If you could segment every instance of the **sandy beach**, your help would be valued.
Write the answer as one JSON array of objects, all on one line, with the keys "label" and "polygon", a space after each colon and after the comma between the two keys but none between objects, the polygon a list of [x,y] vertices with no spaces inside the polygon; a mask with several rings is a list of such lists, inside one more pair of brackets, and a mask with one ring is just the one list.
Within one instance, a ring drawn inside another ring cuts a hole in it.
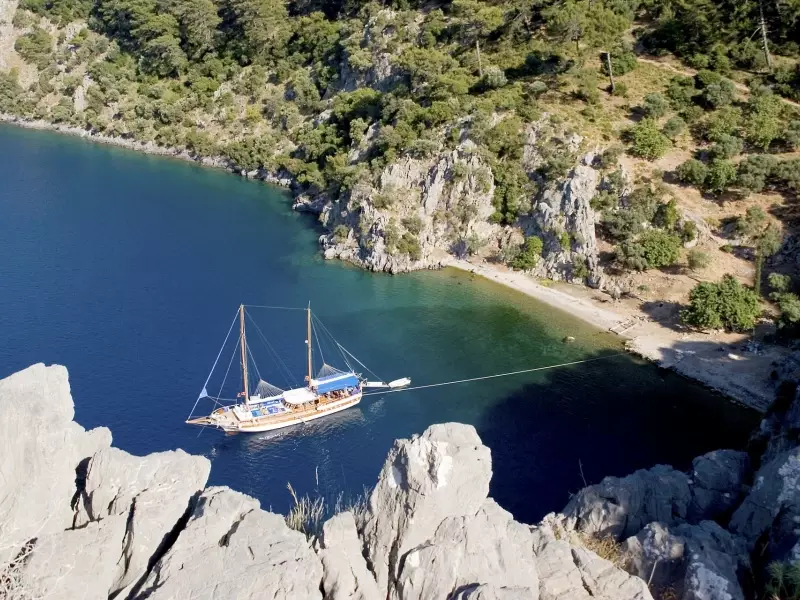
[{"label": "sandy beach", "polygon": [[776,364],[786,357],[788,350],[780,347],[748,344],[748,336],[721,332],[707,333],[694,332],[679,326],[674,310],[661,315],[645,314],[636,298],[616,302],[598,291],[567,284],[542,285],[531,276],[496,265],[452,259],[450,266],[476,274],[520,292],[583,320],[601,329],[610,331],[625,338],[628,350],[665,368],[670,368],[760,412],[765,412],[774,398],[774,391],[770,375]]}]

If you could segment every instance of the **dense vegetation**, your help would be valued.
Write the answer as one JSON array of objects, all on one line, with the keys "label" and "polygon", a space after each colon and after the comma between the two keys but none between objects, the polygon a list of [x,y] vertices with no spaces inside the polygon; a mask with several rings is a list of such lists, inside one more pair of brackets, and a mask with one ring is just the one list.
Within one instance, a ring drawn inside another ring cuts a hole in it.
[{"label": "dense vegetation", "polygon": [[[469,140],[486,169],[476,174],[483,189],[493,189],[494,222],[511,225],[530,212],[537,193],[563,178],[576,162],[576,149],[565,142],[576,117],[584,125],[595,125],[608,143],[610,135],[603,125],[604,100],[625,98],[629,91],[619,77],[637,70],[636,39],[653,55],[672,52],[698,71],[695,77],[676,76],[662,89],[651,89],[630,112],[635,124],[619,135],[629,155],[650,161],[660,158],[688,133],[699,148],[697,156],[677,169],[676,177],[712,196],[772,189],[795,193],[800,185],[800,159],[776,159],[771,153],[800,145],[800,118],[779,97],[800,98],[800,2],[760,3],[755,0],[722,3],[703,0],[540,0],[536,2],[451,0],[436,4],[397,0],[381,3],[357,0],[22,0],[14,25],[25,30],[14,45],[19,55],[37,67],[38,82],[21,87],[15,73],[0,74],[0,111],[88,128],[97,132],[182,148],[199,156],[222,155],[242,170],[285,171],[309,191],[340,198],[361,184],[374,184],[382,170],[402,156],[429,157]],[[646,270],[680,262],[681,245],[697,236],[695,224],[682,218],[669,194],[655,184],[642,185],[627,199],[613,177],[618,155],[601,158],[609,184],[595,201],[604,214],[603,235],[616,246],[616,264],[623,269]],[[419,257],[419,225],[396,218],[387,229],[387,248]],[[531,122],[540,123],[546,109],[549,140],[534,167],[525,162],[525,136]],[[530,239],[511,257],[518,268],[532,268],[543,251]],[[736,69],[745,69],[752,93],[743,96],[731,81]],[[391,208],[397,199],[387,190],[371,198],[376,208]],[[64,24],[84,19],[89,26],[68,38]],[[752,33],[761,25],[762,7],[767,42]],[[463,238],[470,253],[481,241]],[[553,109],[571,102],[568,116]],[[568,250],[572,243],[566,232],[560,246]],[[347,240],[347,231],[339,227],[336,239]],[[62,27],[56,32],[38,17]],[[690,266],[697,269],[702,260],[695,256]],[[579,277],[587,267],[574,265]]]}]

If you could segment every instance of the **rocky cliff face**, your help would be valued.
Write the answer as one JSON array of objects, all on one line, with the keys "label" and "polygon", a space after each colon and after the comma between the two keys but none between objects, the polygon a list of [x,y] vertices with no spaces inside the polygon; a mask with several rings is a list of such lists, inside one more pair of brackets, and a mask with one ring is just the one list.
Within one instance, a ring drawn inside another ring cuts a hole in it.
[{"label": "rocky cliff face", "polygon": [[509,243],[510,232],[488,220],[495,210],[492,204],[494,186],[491,172],[481,160],[467,147],[437,155],[430,159],[402,158],[384,169],[376,186],[357,186],[343,199],[318,205],[323,223],[333,232],[321,238],[326,257],[348,260],[375,271],[399,272],[443,266],[452,254],[464,254],[469,242],[499,249]]},{"label": "rocky cliff face", "polygon": [[566,538],[548,522],[534,528],[520,523],[488,497],[492,469],[490,453],[471,426],[456,424],[434,425],[417,437],[397,441],[388,455],[364,517],[342,512],[326,522],[316,540],[288,528],[283,517],[261,509],[257,500],[223,487],[206,487],[210,461],[178,451],[136,457],[111,446],[111,434],[103,428],[87,432],[72,421],[73,407],[65,368],[40,364],[0,381],[0,441],[3,451],[0,496],[0,596],[7,598],[121,599],[236,598],[403,600],[421,599],[652,600],[645,583]]},{"label": "rocky cliff face", "polygon": [[18,4],[18,0],[0,0],[0,70],[6,70],[10,68],[9,59],[12,54],[16,36],[14,34],[13,19],[17,9]]},{"label": "rocky cliff face", "polygon": [[[210,462],[178,450],[137,457],[112,447],[110,432],[104,428],[86,431],[74,422],[66,369],[36,365],[0,381],[0,481],[0,597],[85,599],[264,598],[510,600],[651,600],[656,597],[689,600],[741,600],[754,597],[771,561],[800,561],[800,452],[794,415],[800,412],[796,381],[783,382],[783,400],[766,419],[754,441],[759,451],[718,450],[696,458],[687,474],[662,465],[621,478],[609,477],[576,493],[561,513],[549,515],[534,527],[519,523],[488,496],[492,470],[491,454],[472,427],[453,423],[429,427],[423,434],[394,442],[363,514],[341,513],[330,518],[312,540],[287,526],[284,517],[262,510],[257,500],[224,487],[206,487]],[[758,440],[766,431],[776,432],[791,449]]]}]

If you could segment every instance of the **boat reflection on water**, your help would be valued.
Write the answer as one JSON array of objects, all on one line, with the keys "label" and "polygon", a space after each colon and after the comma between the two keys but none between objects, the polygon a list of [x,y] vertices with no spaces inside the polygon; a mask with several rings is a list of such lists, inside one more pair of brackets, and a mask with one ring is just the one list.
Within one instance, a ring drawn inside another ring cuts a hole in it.
[{"label": "boat reflection on water", "polygon": [[333,414],[321,419],[288,427],[283,429],[259,433],[250,434],[246,436],[234,436],[228,439],[237,441],[245,452],[255,454],[269,448],[279,441],[285,441],[297,436],[316,436],[320,438],[326,438],[335,437],[339,431],[356,424],[364,424],[367,419],[360,407],[354,407],[354,409]]}]

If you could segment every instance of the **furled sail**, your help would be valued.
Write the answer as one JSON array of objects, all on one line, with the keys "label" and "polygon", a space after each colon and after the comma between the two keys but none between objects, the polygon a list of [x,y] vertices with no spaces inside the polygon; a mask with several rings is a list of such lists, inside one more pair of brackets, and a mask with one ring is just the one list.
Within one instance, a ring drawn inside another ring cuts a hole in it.
[{"label": "furled sail", "polygon": [[321,379],[330,376],[343,374],[345,372],[331,366],[324,362],[317,375],[317,379]]},{"label": "furled sail", "polygon": [[255,391],[255,395],[261,398],[266,398],[271,397],[278,396],[282,394],[284,390],[265,381],[262,379],[260,379]]}]

